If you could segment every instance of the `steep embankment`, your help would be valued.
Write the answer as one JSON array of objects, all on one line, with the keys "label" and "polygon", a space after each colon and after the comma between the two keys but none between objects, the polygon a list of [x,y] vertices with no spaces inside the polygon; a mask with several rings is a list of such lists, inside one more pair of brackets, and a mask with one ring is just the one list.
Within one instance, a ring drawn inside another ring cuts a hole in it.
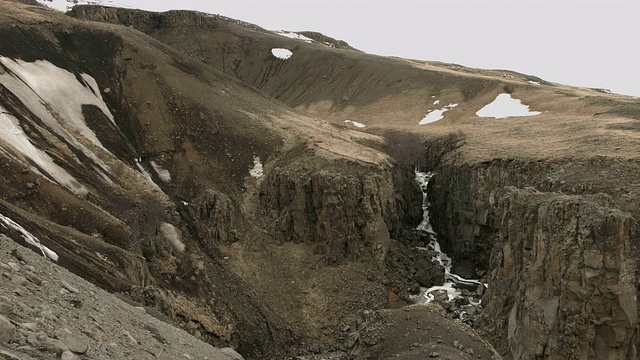
[{"label": "steep embankment", "polygon": [[[221,360],[239,359],[237,354],[230,348],[216,349],[181,330],[177,329],[147,313],[144,307],[134,307],[111,294],[57,266],[46,258],[17,244],[4,235],[0,234],[0,290],[0,356],[4,359],[75,359],[86,358],[97,359],[130,358],[141,359],[164,356],[174,359],[181,358],[207,358]],[[13,349],[5,343],[10,339],[13,345],[18,345],[18,349]],[[155,316],[162,316],[150,309]]]}]

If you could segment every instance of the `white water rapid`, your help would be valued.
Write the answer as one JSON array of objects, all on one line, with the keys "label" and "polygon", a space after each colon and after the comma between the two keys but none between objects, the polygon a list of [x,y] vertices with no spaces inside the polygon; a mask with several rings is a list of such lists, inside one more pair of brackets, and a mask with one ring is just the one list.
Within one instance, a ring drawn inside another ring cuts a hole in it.
[{"label": "white water rapid", "polygon": [[441,251],[441,247],[437,240],[437,235],[433,229],[430,220],[428,209],[429,205],[427,193],[427,186],[434,173],[430,172],[422,172],[415,170],[416,179],[422,191],[423,197],[422,209],[423,209],[423,221],[418,225],[417,230],[430,238],[426,248],[417,247],[417,249],[423,251],[432,251],[437,254],[430,260],[443,266],[445,270],[445,283],[441,286],[435,286],[428,288],[421,288],[420,294],[415,296],[414,300],[418,303],[428,303],[436,299],[436,294],[441,293],[446,293],[448,302],[461,296],[461,289],[464,288],[474,291],[478,286],[484,286],[480,281],[465,279],[455,274],[451,273],[452,259],[448,255]]}]

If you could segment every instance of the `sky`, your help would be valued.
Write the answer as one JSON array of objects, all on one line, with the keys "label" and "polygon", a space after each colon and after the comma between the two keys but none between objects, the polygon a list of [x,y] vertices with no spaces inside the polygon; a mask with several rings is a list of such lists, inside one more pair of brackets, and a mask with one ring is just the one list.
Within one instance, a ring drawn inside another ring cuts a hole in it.
[{"label": "sky", "polygon": [[439,61],[486,69],[506,69],[540,77],[544,80],[572,85],[607,89],[620,94],[640,96],[640,0],[554,0],[340,0],[179,0],[112,0],[119,3],[154,11],[163,11],[171,9],[192,9],[221,15],[253,23],[269,30],[316,31],[347,42],[352,46],[368,53],[422,60]]}]

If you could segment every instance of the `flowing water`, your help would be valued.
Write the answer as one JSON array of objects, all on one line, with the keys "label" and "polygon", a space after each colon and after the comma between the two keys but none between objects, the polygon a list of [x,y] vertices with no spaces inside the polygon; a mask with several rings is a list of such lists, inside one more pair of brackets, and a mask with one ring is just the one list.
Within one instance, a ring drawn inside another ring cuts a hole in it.
[{"label": "flowing water", "polygon": [[435,173],[429,172],[421,172],[416,169],[416,179],[421,189],[423,196],[423,201],[422,205],[423,213],[423,221],[417,226],[417,231],[423,235],[428,237],[429,241],[426,248],[422,247],[416,248],[421,251],[429,251],[436,252],[431,261],[443,266],[445,273],[445,283],[440,286],[435,286],[428,288],[421,288],[421,292],[413,300],[419,303],[428,303],[436,299],[436,295],[446,293],[448,302],[462,295],[462,288],[473,291],[480,286],[485,286],[480,281],[465,279],[451,272],[452,264],[452,259],[446,253],[442,252],[440,245],[437,240],[437,235],[433,229],[431,224],[428,210],[429,206],[427,191],[428,182]]}]

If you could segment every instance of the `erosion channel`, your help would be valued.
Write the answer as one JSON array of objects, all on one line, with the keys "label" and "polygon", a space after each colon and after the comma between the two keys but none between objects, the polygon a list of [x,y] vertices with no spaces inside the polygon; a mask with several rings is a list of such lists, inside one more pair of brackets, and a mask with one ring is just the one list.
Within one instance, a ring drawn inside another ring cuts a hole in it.
[{"label": "erosion channel", "polygon": [[423,172],[416,170],[416,180],[419,185],[423,195],[423,201],[422,205],[423,213],[423,221],[418,225],[417,230],[421,238],[426,240],[428,247],[415,247],[419,251],[425,251],[434,253],[431,261],[441,266],[444,270],[444,284],[421,289],[420,293],[411,299],[417,303],[428,303],[434,301],[441,302],[448,311],[452,312],[458,317],[466,320],[470,322],[469,316],[478,315],[481,308],[479,299],[487,285],[479,281],[466,279],[452,272],[452,258],[442,251],[440,244],[437,239],[437,235],[432,226],[429,214],[428,185],[429,181],[435,174],[431,172]]}]

